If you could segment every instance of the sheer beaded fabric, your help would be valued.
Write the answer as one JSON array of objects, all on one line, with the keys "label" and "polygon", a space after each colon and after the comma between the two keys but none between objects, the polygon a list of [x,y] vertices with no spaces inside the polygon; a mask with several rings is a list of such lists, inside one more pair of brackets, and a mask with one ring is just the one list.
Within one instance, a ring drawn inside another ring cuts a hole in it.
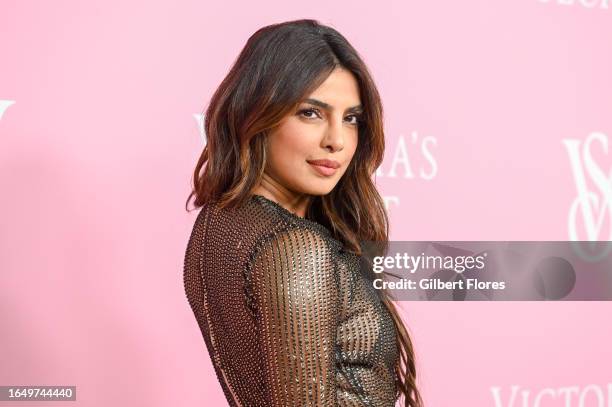
[{"label": "sheer beaded fabric", "polygon": [[212,202],[204,205],[197,216],[186,251],[184,266],[184,286],[187,298],[201,331],[219,382],[230,406],[261,407],[290,406],[395,406],[396,390],[394,367],[399,356],[392,318],[373,287],[366,272],[361,271],[358,256],[345,250],[324,225],[295,215],[277,203],[259,195],[251,195],[246,204],[239,208],[223,210]]}]

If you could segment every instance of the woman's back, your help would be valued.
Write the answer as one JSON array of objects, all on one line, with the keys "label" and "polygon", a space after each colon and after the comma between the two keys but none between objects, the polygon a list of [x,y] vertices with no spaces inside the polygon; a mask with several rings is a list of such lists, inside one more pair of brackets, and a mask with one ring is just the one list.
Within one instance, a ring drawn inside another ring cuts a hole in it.
[{"label": "woman's back", "polygon": [[197,218],[186,250],[184,276],[186,294],[200,327],[219,381],[231,406],[289,406],[324,405],[393,406],[397,396],[394,370],[398,355],[395,329],[391,317],[360,267],[358,257],[343,250],[341,244],[320,224],[298,217],[276,203],[260,195],[254,195],[239,209],[222,209],[212,203],[203,206]]}]

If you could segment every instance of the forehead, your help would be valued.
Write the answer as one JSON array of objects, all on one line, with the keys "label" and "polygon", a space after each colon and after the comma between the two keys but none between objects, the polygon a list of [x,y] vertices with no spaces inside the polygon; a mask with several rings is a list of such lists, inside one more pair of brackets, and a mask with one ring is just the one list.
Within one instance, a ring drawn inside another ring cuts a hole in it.
[{"label": "forehead", "polygon": [[338,108],[351,107],[360,104],[359,86],[357,80],[351,72],[345,69],[340,68],[336,68],[324,81],[321,85],[306,97],[320,100],[331,105],[333,107],[340,107]]}]

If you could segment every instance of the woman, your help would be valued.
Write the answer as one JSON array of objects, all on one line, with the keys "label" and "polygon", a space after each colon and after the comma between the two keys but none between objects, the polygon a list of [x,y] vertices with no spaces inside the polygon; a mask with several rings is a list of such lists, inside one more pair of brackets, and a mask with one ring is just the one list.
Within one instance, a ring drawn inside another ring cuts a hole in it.
[{"label": "woman", "polygon": [[384,205],[370,178],[383,158],[384,144],[381,101],[373,81],[357,52],[338,31],[312,20],[298,20],[261,28],[252,36],[212,98],[205,116],[207,143],[194,171],[194,187],[186,203],[195,196],[194,206],[201,207],[186,251],[184,277],[186,294],[203,335],[219,381],[230,406],[392,406],[403,395],[405,407],[423,405],[415,384],[416,375],[411,340],[387,293],[374,290],[360,264],[362,241],[388,242],[388,225]]}]

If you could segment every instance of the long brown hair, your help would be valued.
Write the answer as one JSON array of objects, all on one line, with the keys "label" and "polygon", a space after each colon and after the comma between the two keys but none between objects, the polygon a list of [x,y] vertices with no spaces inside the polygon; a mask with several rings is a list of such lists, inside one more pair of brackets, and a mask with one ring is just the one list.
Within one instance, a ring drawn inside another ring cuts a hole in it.
[{"label": "long brown hair", "polygon": [[[193,196],[196,209],[211,200],[216,200],[221,207],[238,206],[244,203],[259,184],[265,167],[267,134],[298,106],[303,97],[316,89],[337,66],[347,69],[354,75],[358,83],[364,116],[359,128],[357,150],[343,177],[328,195],[313,197],[305,217],[325,225],[347,249],[358,255],[362,253],[360,242],[369,241],[388,243],[389,224],[383,201],[371,178],[382,162],[385,147],[382,104],[375,84],[366,66],[357,52],[339,32],[314,20],[304,19],[270,25],[260,29],[251,36],[227,75],[215,92],[205,113],[205,130],[207,141],[193,173],[193,189],[187,198],[186,209]],[[416,386],[415,356],[410,338],[389,293],[381,291],[381,299],[391,314],[396,328],[399,358],[396,368],[397,397],[404,396],[406,407],[422,407],[423,403]]]}]

